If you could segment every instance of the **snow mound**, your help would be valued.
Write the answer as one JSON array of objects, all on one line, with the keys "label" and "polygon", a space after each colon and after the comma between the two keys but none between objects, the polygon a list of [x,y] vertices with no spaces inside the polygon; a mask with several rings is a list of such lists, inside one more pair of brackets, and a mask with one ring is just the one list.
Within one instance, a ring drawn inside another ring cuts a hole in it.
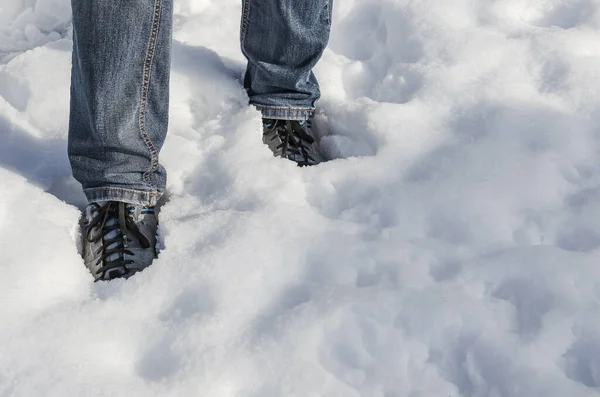
[{"label": "snow mound", "polygon": [[170,132],[161,157],[169,173],[169,199],[160,212],[163,252],[153,266],[130,280],[94,284],[77,253],[80,208],[85,204],[77,183],[71,178],[66,153],[70,59],[68,0],[13,1],[0,7],[0,170],[0,306],[0,396],[181,396],[198,395],[242,397],[318,396],[421,397],[591,397],[600,395],[600,91],[597,86],[600,63],[600,7],[595,0],[499,1],[488,2],[428,0],[348,0],[336,2],[331,44],[317,70],[324,94],[317,119],[322,149],[332,161],[305,170],[273,157],[260,140],[260,116],[248,106],[240,81],[244,66],[238,43],[239,0],[179,0],[176,5]]},{"label": "snow mound", "polygon": [[3,0],[3,4],[0,4],[0,65],[7,62],[15,56],[22,52],[57,40],[69,34],[71,17],[70,2],[62,0]]}]

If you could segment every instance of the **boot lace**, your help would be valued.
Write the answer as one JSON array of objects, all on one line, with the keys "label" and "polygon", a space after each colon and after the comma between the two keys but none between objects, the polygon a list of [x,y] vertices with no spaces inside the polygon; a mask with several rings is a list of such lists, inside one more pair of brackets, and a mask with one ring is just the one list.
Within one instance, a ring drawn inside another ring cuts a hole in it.
[{"label": "boot lace", "polygon": [[[281,143],[276,148],[281,150],[282,155],[290,159],[297,161],[300,166],[310,165],[317,162],[311,152],[310,146],[315,142],[314,138],[306,132],[306,129],[298,121],[284,120],[273,120],[270,124],[272,125],[270,131],[265,131],[264,136],[275,130],[277,134],[272,136],[270,140],[280,139]],[[309,121],[306,121],[306,128],[310,126]],[[300,161],[296,160],[299,158],[303,159]]]},{"label": "boot lace", "polygon": [[[124,255],[135,255],[128,249],[128,242],[132,241],[129,235],[133,235],[139,242],[142,248],[150,248],[150,242],[147,237],[142,234],[135,223],[126,213],[126,205],[122,202],[109,202],[100,208],[87,226],[86,231],[86,240],[91,243],[103,242],[94,255],[101,255],[95,265],[103,264],[98,271],[102,278],[111,270],[124,267],[135,262],[130,259],[126,259]],[[94,230],[101,232],[94,234]],[[111,232],[114,237],[107,237],[111,235]]]}]

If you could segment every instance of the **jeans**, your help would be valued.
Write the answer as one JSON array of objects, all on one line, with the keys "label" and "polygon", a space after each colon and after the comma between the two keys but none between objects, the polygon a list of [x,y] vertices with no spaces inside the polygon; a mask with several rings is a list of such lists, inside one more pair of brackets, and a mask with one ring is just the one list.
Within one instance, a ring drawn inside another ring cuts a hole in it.
[{"label": "jeans", "polygon": [[[68,153],[74,177],[80,182],[89,201],[119,201],[143,205],[155,205],[165,190],[167,172],[159,163],[159,154],[167,134],[168,120],[173,0],[72,0],[73,20],[73,50]],[[303,120],[311,117],[320,94],[318,83],[312,71],[327,45],[331,22],[332,0],[243,0],[240,38],[242,51],[248,61],[244,82],[251,104],[257,107],[265,118]]]}]

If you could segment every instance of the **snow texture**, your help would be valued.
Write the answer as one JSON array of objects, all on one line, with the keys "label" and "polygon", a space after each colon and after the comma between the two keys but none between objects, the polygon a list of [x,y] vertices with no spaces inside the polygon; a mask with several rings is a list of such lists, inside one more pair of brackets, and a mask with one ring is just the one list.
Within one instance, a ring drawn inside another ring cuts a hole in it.
[{"label": "snow texture", "polygon": [[71,36],[69,0],[0,0],[0,361],[0,397],[76,396],[363,397],[600,397],[600,3],[596,0],[337,0],[330,46],[316,70],[324,92],[318,119],[322,149],[333,161],[305,170],[273,157],[260,140],[260,115],[248,106],[240,81],[244,65],[238,42],[240,0],[176,0],[171,127],[161,159],[169,172],[169,199],[160,213],[163,253],[151,268],[129,280],[94,284],[78,253],[80,209],[85,203],[77,183],[72,179],[66,155]]}]

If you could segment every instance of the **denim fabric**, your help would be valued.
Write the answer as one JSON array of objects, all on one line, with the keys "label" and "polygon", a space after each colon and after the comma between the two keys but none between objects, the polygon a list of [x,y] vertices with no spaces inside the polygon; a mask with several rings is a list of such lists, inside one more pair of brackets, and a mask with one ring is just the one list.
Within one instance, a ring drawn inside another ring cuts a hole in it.
[{"label": "denim fabric", "polygon": [[[168,125],[169,87],[173,9],[172,0],[72,0],[74,40],[71,88],[71,104],[68,151],[74,177],[81,183],[89,202],[112,200],[144,205],[155,205],[165,190],[166,173],[158,158],[166,136]],[[319,87],[312,70],[324,50],[328,40],[331,18],[332,0],[244,0],[241,29],[241,48],[248,61],[245,84],[250,100],[267,118],[304,120],[313,114],[315,101],[320,97]]]},{"label": "denim fabric", "polygon": [[153,206],[164,191],[167,172],[159,165],[158,156],[167,133],[172,17],[172,0],[72,0],[74,41],[71,92],[71,107],[68,150],[74,176],[82,185],[89,201],[114,200]]},{"label": "denim fabric", "polygon": [[312,71],[327,45],[331,24],[332,0],[243,0],[241,39],[242,51],[248,60],[244,84],[252,104],[262,111],[264,118],[299,120],[305,120],[313,114],[315,102],[320,98],[319,85]]}]

